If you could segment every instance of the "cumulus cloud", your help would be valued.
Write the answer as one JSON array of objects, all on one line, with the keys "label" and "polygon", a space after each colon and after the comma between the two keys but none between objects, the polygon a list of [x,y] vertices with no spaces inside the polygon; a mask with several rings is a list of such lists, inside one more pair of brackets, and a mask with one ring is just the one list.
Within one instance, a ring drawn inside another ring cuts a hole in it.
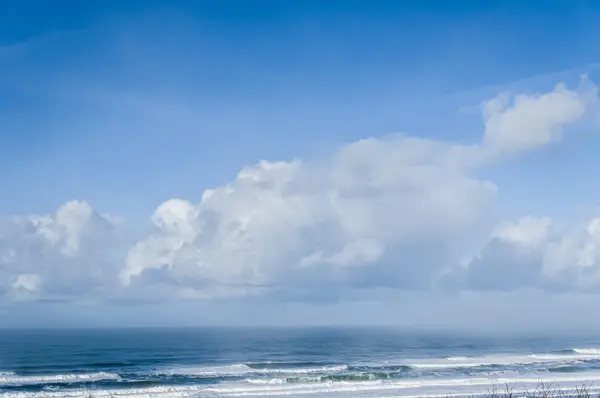
[{"label": "cumulus cloud", "polygon": [[[0,227],[0,295],[16,300],[94,295],[121,301],[153,298],[204,299],[272,294],[292,298],[335,298],[357,289],[429,289],[443,284],[463,289],[515,289],[535,286],[555,289],[590,288],[597,277],[597,247],[600,242],[600,227],[593,222],[580,232],[560,235],[551,220],[530,217],[494,226],[492,215],[498,187],[478,176],[478,167],[561,140],[566,128],[585,119],[596,104],[596,88],[585,78],[576,90],[559,85],[549,93],[501,96],[483,104],[484,131],[480,142],[463,145],[399,135],[365,139],[342,146],[327,156],[314,160],[262,161],[242,169],[233,181],[205,191],[198,202],[174,198],[158,206],[151,218],[152,231],[127,250],[122,250],[119,220],[96,213],[86,202],[69,202],[52,215],[7,218]],[[491,233],[491,239],[472,261],[462,261],[480,249],[480,239]]]},{"label": "cumulus cloud", "polygon": [[540,289],[552,291],[577,291],[594,292],[600,290],[600,218],[594,218],[572,229],[561,229],[548,218],[536,218],[528,216],[514,222],[504,222],[496,229],[489,242],[477,257],[467,264],[463,271],[461,288],[504,290],[519,289]]},{"label": "cumulus cloud", "polygon": [[493,184],[470,177],[442,156],[449,150],[438,143],[398,136],[383,140],[367,139],[342,147],[326,161],[262,162],[242,170],[233,182],[205,192],[200,203],[194,204],[181,200],[171,200],[159,206],[152,218],[155,232],[130,250],[121,280],[125,285],[153,282],[143,276],[149,271],[155,281],[167,281],[206,294],[247,294],[264,291],[274,287],[307,288],[316,285],[334,288],[341,283],[346,287],[366,285],[387,285],[406,288],[427,287],[447,264],[446,260],[461,253],[469,243],[493,200],[496,190]]},{"label": "cumulus cloud", "polygon": [[[272,291],[299,289],[314,293],[315,287],[335,295],[347,288],[386,287],[409,289],[430,288],[454,270],[485,228],[497,189],[494,184],[474,177],[474,166],[509,155],[515,155],[561,139],[565,127],[581,120],[596,101],[596,88],[584,77],[579,87],[573,91],[560,83],[550,93],[518,95],[511,100],[505,94],[484,104],[483,113],[485,128],[481,143],[465,146],[398,135],[382,139],[366,139],[342,147],[328,158],[317,161],[261,162],[242,170],[233,182],[205,192],[199,204],[176,199],[162,203],[153,216],[154,232],[131,249],[120,278],[124,286],[167,282],[186,289],[188,294],[206,296],[260,294]],[[495,233],[498,247],[486,251],[533,250],[546,239],[549,220],[524,219],[517,227],[507,224],[500,225]],[[517,272],[506,285],[522,283],[523,279]],[[470,277],[477,279],[477,265],[472,265]]]},{"label": "cumulus cloud", "polygon": [[532,249],[538,248],[549,236],[551,232],[552,220],[546,217],[542,218],[536,218],[531,216],[527,216],[516,222],[504,221],[496,227],[492,235],[495,238],[518,247]]},{"label": "cumulus cloud", "polygon": [[563,130],[570,125],[581,120],[589,111],[597,106],[597,87],[588,80],[587,76],[582,76],[579,87],[575,89],[570,89],[563,83],[558,83],[552,91],[545,93],[522,94],[511,96],[506,93],[500,95],[482,105],[485,128],[483,140],[483,147],[486,156],[492,158],[509,156],[534,149],[563,139]]},{"label": "cumulus cloud", "polygon": [[96,213],[88,203],[80,201],[72,201],[63,205],[53,214],[45,215],[15,216],[0,220],[0,294],[16,300],[42,299],[58,299],[84,295],[112,284],[120,264],[111,257],[114,249],[120,246],[119,219],[110,216]]}]

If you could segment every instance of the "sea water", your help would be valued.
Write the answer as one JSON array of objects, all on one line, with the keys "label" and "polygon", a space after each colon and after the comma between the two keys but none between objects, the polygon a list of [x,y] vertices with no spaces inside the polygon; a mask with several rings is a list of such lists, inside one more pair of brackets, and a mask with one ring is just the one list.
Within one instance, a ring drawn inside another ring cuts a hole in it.
[{"label": "sea water", "polygon": [[131,329],[113,330],[0,330],[0,397],[242,397],[265,396],[329,397],[456,396],[484,394],[507,385],[515,391],[532,390],[541,381],[559,384],[566,390],[585,383],[600,383],[600,335],[566,334],[554,335],[550,333],[501,335],[436,331],[412,331],[389,329],[346,328],[228,329],[209,328],[187,329]]}]

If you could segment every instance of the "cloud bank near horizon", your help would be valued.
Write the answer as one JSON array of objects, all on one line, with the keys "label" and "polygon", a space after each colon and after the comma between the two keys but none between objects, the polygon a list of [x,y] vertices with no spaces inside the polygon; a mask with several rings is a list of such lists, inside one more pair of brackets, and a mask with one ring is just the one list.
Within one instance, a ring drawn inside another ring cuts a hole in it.
[{"label": "cloud bank near horizon", "polygon": [[500,290],[537,289],[553,292],[596,292],[600,287],[600,219],[594,218],[581,225],[562,228],[549,218],[525,215],[519,220],[495,220],[494,209],[500,187],[480,177],[481,171],[563,140],[571,132],[597,128],[598,102],[597,87],[584,76],[574,90],[558,83],[552,92],[497,96],[481,105],[484,128],[480,141],[468,145],[414,137],[402,134],[364,139],[341,146],[327,156],[312,160],[262,161],[241,170],[232,182],[205,190],[199,203],[175,197],[159,205],[150,218],[151,232],[129,244],[126,221],[111,215],[99,214],[85,201],[69,201],[51,215],[10,216],[0,220],[0,295],[3,302],[75,300],[202,300],[262,296],[299,300],[332,299],[343,297],[358,289],[436,290]]}]

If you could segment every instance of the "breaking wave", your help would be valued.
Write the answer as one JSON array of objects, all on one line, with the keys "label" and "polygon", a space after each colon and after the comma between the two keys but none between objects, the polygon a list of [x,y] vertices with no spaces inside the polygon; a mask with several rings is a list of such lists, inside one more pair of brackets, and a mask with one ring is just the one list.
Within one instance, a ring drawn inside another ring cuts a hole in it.
[{"label": "breaking wave", "polygon": [[[401,354],[374,356],[373,361],[360,362],[358,358],[313,356],[306,361],[278,361],[260,360],[234,363],[201,363],[197,365],[159,362],[112,361],[110,357],[88,359],[85,367],[74,367],[73,363],[57,362],[57,366],[49,368],[43,361],[0,371],[0,398],[46,397],[51,398],[84,397],[182,397],[192,396],[205,397],[262,396],[358,396],[371,397],[384,395],[429,396],[476,395],[485,393],[491,386],[506,383],[514,384],[517,388],[530,388],[542,379],[560,383],[565,388],[586,382],[600,381],[600,348],[575,348],[552,351],[511,353],[463,352],[468,355],[423,354],[413,357]],[[285,359],[295,357],[286,353]],[[367,355],[360,358],[371,358]]]},{"label": "breaking wave", "polygon": [[[509,384],[514,386],[514,392],[525,391],[540,383],[541,378],[524,376],[519,377],[477,378],[434,379],[422,380],[375,380],[332,382],[328,380],[284,381],[279,379],[247,380],[241,383],[233,383],[229,382],[211,385],[194,385],[160,386],[141,388],[106,388],[93,390],[93,394],[88,390],[79,388],[70,390],[42,391],[34,394],[26,392],[8,392],[1,394],[5,398],[23,398],[27,397],[56,398],[87,397],[91,395],[95,397],[162,397],[166,398],[175,397],[205,396],[226,397],[257,396],[341,396],[352,396],[375,397],[394,394],[410,397],[436,397],[472,394],[477,395],[486,394],[493,385]],[[583,381],[600,381],[600,373],[586,374],[544,379],[547,381],[561,383],[565,391],[570,391]]]},{"label": "breaking wave", "polygon": [[339,372],[349,369],[347,365],[324,365],[318,366],[312,363],[312,367],[301,367],[304,365],[281,364],[251,363],[249,364],[237,364],[218,366],[186,367],[157,371],[156,373],[160,373],[174,375],[201,376],[215,377],[232,376],[237,376],[253,374],[305,374],[316,373]]},{"label": "breaking wave", "polygon": [[120,376],[117,374],[101,372],[92,373],[72,374],[40,375],[18,375],[14,372],[3,372],[0,376],[0,386],[12,386],[38,384],[59,384],[66,383],[87,382],[105,380],[119,380]]},{"label": "breaking wave", "polygon": [[578,354],[587,355],[600,356],[600,349],[598,348],[574,348],[572,351]]}]

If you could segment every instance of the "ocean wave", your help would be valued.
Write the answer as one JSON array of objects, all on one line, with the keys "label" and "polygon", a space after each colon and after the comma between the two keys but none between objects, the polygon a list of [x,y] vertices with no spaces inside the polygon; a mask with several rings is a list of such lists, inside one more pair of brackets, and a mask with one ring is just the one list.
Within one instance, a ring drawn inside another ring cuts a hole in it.
[{"label": "ocean wave", "polygon": [[469,358],[465,356],[452,356],[444,358],[449,361],[459,361],[468,360]]},{"label": "ocean wave", "polygon": [[323,364],[318,362],[311,361],[297,362],[279,362],[267,361],[265,362],[254,362],[246,363],[245,365],[251,368],[256,369],[276,369],[299,368],[307,368],[323,366]]},{"label": "ocean wave", "polygon": [[550,363],[579,363],[585,361],[600,361],[600,350],[596,349],[574,349],[551,353],[543,353],[523,355],[489,355],[473,357],[456,356],[437,359],[425,359],[412,361],[409,365],[414,368],[431,369],[454,368],[468,368],[498,366],[523,365]]},{"label": "ocean wave", "polygon": [[[467,386],[514,383],[517,379],[511,377],[520,374],[528,374],[531,379],[518,379],[520,383],[539,381],[544,376],[554,381],[576,380],[583,381],[600,381],[600,372],[592,373],[600,368],[600,349],[590,348],[573,348],[575,349],[533,354],[500,354],[473,356],[453,356],[430,358],[400,358],[393,360],[341,364],[305,361],[292,362],[263,361],[207,366],[182,366],[160,369],[138,369],[115,373],[102,372],[90,373],[73,373],[33,375],[8,371],[0,371],[0,387],[7,386],[6,391],[0,394],[0,398],[23,392],[28,389],[41,389],[34,394],[74,394],[88,382],[103,381],[100,386],[110,384],[110,391],[122,391],[123,396],[149,395],[143,391],[156,391],[158,396],[185,396],[193,393],[201,396],[214,395],[218,396],[261,395],[294,394],[298,391],[303,391],[307,394],[328,394],[341,388],[350,388],[357,391],[370,391],[374,389],[427,389],[436,388],[445,389],[444,395],[451,395],[452,386],[459,380]],[[104,396],[101,388],[94,396]]]},{"label": "ocean wave", "polygon": [[580,367],[576,366],[558,366],[554,367],[551,367],[546,370],[551,373],[575,373],[581,371]]},{"label": "ocean wave", "polygon": [[211,397],[272,396],[346,396],[379,397],[383,395],[401,395],[405,397],[427,397],[486,394],[493,386],[508,384],[514,387],[515,392],[533,389],[541,381],[560,384],[566,392],[584,382],[600,381],[600,373],[581,373],[583,374],[545,378],[531,376],[525,376],[490,378],[467,378],[351,381],[329,382],[330,381],[289,383],[268,380],[249,382],[231,382],[209,385],[192,385],[162,386],[135,388],[70,389],[50,391],[29,392],[19,391],[2,393],[2,398],[24,398],[28,397],[51,398],[71,398],[92,396],[96,398],[113,397],[126,397],[130,398],[153,397],[169,398],[195,396]]},{"label": "ocean wave", "polygon": [[394,377],[394,374],[388,373],[351,373],[349,374],[328,375],[316,376],[305,376],[287,377],[264,379],[246,379],[245,382],[252,384],[272,384],[303,383],[307,384],[314,383],[343,382],[356,381],[388,380]]},{"label": "ocean wave", "polygon": [[178,398],[196,396],[205,392],[205,387],[201,386],[158,386],[156,387],[142,388],[100,389],[78,389],[34,392],[36,393],[21,391],[0,393],[1,398],[87,398],[91,397],[98,398],[114,398],[118,397],[137,398],[147,398],[151,397],[156,398]]},{"label": "ocean wave", "polygon": [[421,374],[427,371],[461,369],[480,368],[476,372],[489,372],[517,367],[521,368],[530,365],[536,365],[538,370],[545,370],[538,365],[558,368],[575,364],[587,363],[592,364],[596,361],[600,361],[600,356],[591,354],[573,352],[575,351],[566,352],[562,354],[537,354],[466,356],[451,356],[443,358],[425,358],[400,360],[394,363],[338,364],[326,364],[315,362],[255,362],[213,366],[188,366],[163,370],[157,370],[154,374],[161,375],[220,378],[225,377],[295,375],[314,374],[325,375],[343,373],[365,373],[406,373],[417,370]]},{"label": "ocean wave", "polygon": [[351,365],[347,367],[347,370],[353,372],[407,372],[413,369],[411,366],[399,364],[370,364],[368,365]]},{"label": "ocean wave", "polygon": [[573,354],[589,356],[600,356],[600,348],[571,348],[567,349],[563,349],[554,351],[544,354],[538,354],[540,355],[559,355],[557,356],[566,355],[573,355]]},{"label": "ocean wave", "polygon": [[574,348],[572,351],[579,354],[586,355],[600,356],[600,349],[598,348]]},{"label": "ocean wave", "polygon": [[230,365],[206,366],[190,366],[160,370],[156,372],[158,374],[192,376],[208,376],[212,377],[219,376],[231,376],[242,375],[255,372],[256,371],[245,364],[232,364]]},{"label": "ocean wave", "polygon": [[306,383],[287,383],[277,379],[257,381],[246,386],[238,384],[226,384],[207,388],[206,391],[216,393],[220,396],[279,396],[321,394],[331,394],[339,392],[351,392],[353,396],[371,391],[391,393],[395,391],[405,397],[412,393],[416,396],[445,396],[455,393],[462,395],[468,395],[472,393],[481,394],[489,393],[490,388],[499,385],[510,385],[515,387],[515,391],[520,388],[524,391],[533,389],[542,381],[549,383],[559,383],[567,390],[585,382],[596,381],[600,380],[600,374],[596,373],[591,374],[587,373],[573,376],[549,377],[518,376],[514,377],[482,378],[425,379],[401,380],[378,380],[358,382],[351,381],[347,382],[333,383],[326,381],[314,384]]},{"label": "ocean wave", "polygon": [[348,370],[348,365],[325,365],[310,367],[291,367],[285,365],[277,367],[275,363],[268,367],[260,367],[259,364],[233,364],[231,365],[192,367],[183,367],[157,371],[158,374],[190,376],[220,377],[229,376],[240,376],[254,374],[299,374],[322,373],[340,372]]},{"label": "ocean wave", "polygon": [[60,384],[82,382],[88,382],[104,380],[119,380],[120,376],[117,374],[101,372],[93,373],[69,374],[43,375],[18,375],[13,372],[4,372],[0,377],[0,386],[14,386],[40,384]]}]

